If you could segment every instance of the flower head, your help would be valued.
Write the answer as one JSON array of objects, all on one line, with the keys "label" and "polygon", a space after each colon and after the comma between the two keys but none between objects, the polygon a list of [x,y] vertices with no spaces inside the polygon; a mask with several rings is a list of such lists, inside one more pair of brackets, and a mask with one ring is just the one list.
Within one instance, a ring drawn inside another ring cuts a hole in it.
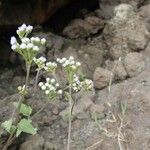
[{"label": "flower head", "polygon": [[53,79],[47,78],[46,77],[46,82],[44,83],[45,82],[41,82],[38,84],[42,91],[44,91],[44,92],[49,98],[53,99],[57,97],[62,94],[62,90],[60,89],[59,85],[56,81],[56,80],[52,78]]},{"label": "flower head", "polygon": [[57,67],[57,63],[53,62],[47,62],[44,68],[46,72],[47,71],[49,73],[55,73]]},{"label": "flower head", "polygon": [[41,69],[45,67],[46,58],[42,56],[39,58],[35,58],[34,56],[33,61],[35,62],[39,69]]}]

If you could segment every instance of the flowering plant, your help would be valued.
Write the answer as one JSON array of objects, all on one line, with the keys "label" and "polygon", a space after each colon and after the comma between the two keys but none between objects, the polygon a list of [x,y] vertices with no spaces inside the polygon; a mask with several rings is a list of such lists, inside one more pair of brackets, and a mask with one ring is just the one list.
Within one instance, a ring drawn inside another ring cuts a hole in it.
[{"label": "flowering plant", "polygon": [[[18,28],[17,32],[19,39],[19,41],[14,37],[11,38],[11,46],[12,50],[18,53],[22,56],[25,61],[26,65],[26,72],[27,70],[25,85],[21,86],[18,87],[18,89],[20,96],[19,102],[15,102],[14,105],[15,107],[16,117],[12,116],[12,118],[2,123],[3,128],[8,132],[10,133],[10,135],[5,145],[4,146],[3,150],[6,150],[12,143],[16,137],[17,137],[23,132],[33,135],[37,133],[37,129],[33,127],[32,122],[33,115],[31,118],[32,112],[32,108],[26,104],[25,97],[25,96],[28,92],[28,84],[29,78],[30,68],[33,62],[35,63],[37,67],[36,69],[37,73],[35,81],[35,86],[34,90],[36,90],[38,85],[40,89],[44,92],[45,96],[47,96],[50,101],[54,100],[64,94],[66,94],[69,102],[69,120],[68,139],[67,150],[71,149],[70,148],[71,125],[71,114],[73,105],[72,104],[73,99],[72,94],[78,92],[82,90],[91,90],[93,87],[93,83],[92,81],[88,79],[84,79],[80,80],[79,69],[80,71],[81,63],[77,61],[71,56],[68,58],[58,58],[57,57],[56,62],[49,62],[42,56],[38,58],[36,58],[37,55],[40,50],[40,47],[45,44],[46,40],[44,38],[42,39],[37,38],[39,37],[34,37],[28,38],[28,36],[34,28],[30,25],[28,26],[24,24],[22,26]],[[56,76],[57,68],[60,67],[65,70],[64,71],[67,76],[67,81],[66,86],[68,87],[62,88]],[[45,82],[39,82],[38,79],[40,71],[45,71],[51,76],[46,78]],[[34,114],[35,115],[41,112],[45,107],[44,107]]]}]

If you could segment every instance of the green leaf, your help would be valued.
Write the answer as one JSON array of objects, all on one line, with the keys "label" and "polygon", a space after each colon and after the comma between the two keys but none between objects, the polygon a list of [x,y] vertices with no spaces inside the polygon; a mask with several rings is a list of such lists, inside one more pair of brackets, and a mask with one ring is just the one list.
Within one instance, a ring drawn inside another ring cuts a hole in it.
[{"label": "green leaf", "polygon": [[[25,116],[29,117],[30,116],[32,112],[32,108],[31,107],[24,104],[21,104],[20,113],[24,115]],[[16,108],[18,107],[18,103],[16,102],[13,103]]]},{"label": "green leaf", "polygon": [[21,132],[18,128],[16,132],[16,137],[17,137],[21,134],[22,130]]},{"label": "green leaf", "polygon": [[10,119],[2,123],[2,127],[8,132],[10,133],[11,131],[11,129],[13,121],[14,120]]},{"label": "green leaf", "polygon": [[[32,120],[22,119],[18,124],[18,130],[21,130],[17,132],[23,132],[34,135],[35,134],[37,133],[37,129],[32,126],[31,121]],[[18,134],[17,133],[17,135],[18,135]]]}]

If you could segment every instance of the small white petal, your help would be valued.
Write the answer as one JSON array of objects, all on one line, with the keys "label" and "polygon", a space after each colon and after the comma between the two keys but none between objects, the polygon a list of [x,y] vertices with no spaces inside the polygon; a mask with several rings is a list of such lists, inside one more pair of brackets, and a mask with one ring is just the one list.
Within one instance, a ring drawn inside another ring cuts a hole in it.
[{"label": "small white petal", "polygon": [[42,85],[43,87],[43,82],[40,82],[38,85],[41,87]]},{"label": "small white petal", "polygon": [[55,79],[51,79],[51,83],[54,83],[56,80]]},{"label": "small white petal", "polygon": [[34,46],[33,49],[33,51],[39,51],[39,50],[38,46]]},{"label": "small white petal", "polygon": [[51,92],[48,90],[46,90],[45,93],[47,95]]},{"label": "small white petal", "polygon": [[41,43],[43,46],[46,42],[46,39],[44,38],[41,39]]},{"label": "small white petal", "polygon": [[17,47],[16,44],[12,45],[11,48],[12,50],[16,50]]},{"label": "small white petal", "polygon": [[58,90],[58,94],[62,94],[62,90]]},{"label": "small white petal", "polygon": [[17,44],[16,43],[17,41],[15,37],[13,37],[15,36],[11,37],[11,42],[10,40],[11,45]]},{"label": "small white petal", "polygon": [[50,78],[46,78],[46,81],[49,82],[50,80]]},{"label": "small white petal", "polygon": [[81,63],[79,62],[76,63],[77,66],[81,66]]},{"label": "small white petal", "polygon": [[31,43],[30,42],[27,46],[27,48],[31,49],[32,48],[35,46]]},{"label": "small white petal", "polygon": [[44,85],[42,85],[41,88],[42,90],[46,90],[46,86]]},{"label": "small white petal", "polygon": [[26,49],[26,47],[27,47],[25,43],[22,43],[20,46],[21,49]]}]

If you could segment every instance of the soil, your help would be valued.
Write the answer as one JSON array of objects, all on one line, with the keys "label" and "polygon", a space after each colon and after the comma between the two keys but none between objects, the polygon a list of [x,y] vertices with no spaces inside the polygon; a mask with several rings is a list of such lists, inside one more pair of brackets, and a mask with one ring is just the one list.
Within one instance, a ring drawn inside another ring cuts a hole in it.
[{"label": "soil", "polygon": [[[70,150],[150,150],[150,86],[150,40],[149,23],[150,12],[145,10],[150,9],[150,3],[148,1],[140,3],[135,11],[131,5],[124,4],[116,8],[116,16],[109,17],[113,14],[108,14],[102,9],[91,10],[83,9],[78,12],[75,18],[71,18],[71,22],[62,29],[59,28],[59,35],[55,33],[51,33],[48,29],[54,24],[52,23],[48,27],[48,22],[43,26],[37,26],[33,35],[43,37],[50,41],[42,51],[41,54],[47,57],[48,60],[52,60],[58,57],[67,57],[71,55],[82,62],[82,69],[88,78],[93,79],[95,88],[94,92],[84,93],[80,93],[80,96],[74,106],[73,113],[71,136],[71,146]],[[66,114],[68,110],[68,102],[61,98],[54,102],[50,102],[43,111],[33,118],[34,125],[38,130],[38,134],[34,136],[24,134],[15,140],[8,150],[65,150],[67,145],[68,125]],[[7,45],[8,41],[3,38],[0,43],[3,43],[2,47],[0,53],[4,56],[0,58],[6,63],[1,63],[0,70],[0,123],[11,117],[13,110],[12,103],[18,100],[17,87],[24,84],[25,74],[24,63],[20,57],[12,52]],[[47,99],[39,89],[33,96],[33,89],[35,72],[33,67],[29,84],[30,92],[25,100],[33,109],[33,113],[37,112],[40,108],[44,106]],[[1,127],[0,134],[0,150],[8,137],[8,135]],[[59,76],[61,81],[65,81],[65,78],[60,71]],[[46,75],[42,75],[39,80],[44,80]],[[5,46],[8,52],[1,51]],[[119,12],[126,12],[120,15]],[[121,18],[118,18],[122,15],[125,15]],[[57,30],[57,26],[53,29]]]}]

